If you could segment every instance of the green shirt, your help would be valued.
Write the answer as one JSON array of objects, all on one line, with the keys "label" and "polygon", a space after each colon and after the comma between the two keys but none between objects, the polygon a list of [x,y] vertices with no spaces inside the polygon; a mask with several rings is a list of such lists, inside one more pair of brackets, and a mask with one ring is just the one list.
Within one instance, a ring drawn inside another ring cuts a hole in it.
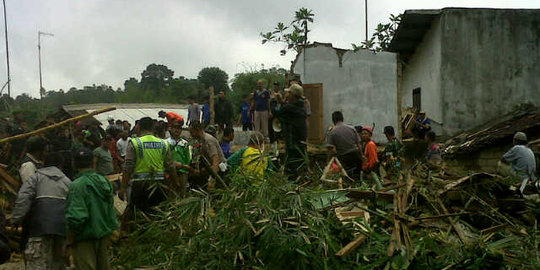
[{"label": "green shirt", "polygon": [[[167,141],[168,145],[169,145],[173,160],[178,162],[182,164],[183,165],[190,165],[191,163],[191,154],[190,147],[188,141],[182,138],[181,137],[178,141],[170,137]],[[187,170],[183,169],[179,169],[178,171],[182,173],[187,173]]]},{"label": "green shirt", "polygon": [[97,160],[96,171],[102,175],[106,175],[110,174],[114,171],[113,160],[111,155],[108,149],[101,147],[97,147],[93,152],[95,158],[96,156]]},{"label": "green shirt", "polygon": [[66,202],[65,218],[68,231],[75,233],[75,242],[87,240],[99,239],[110,234],[118,228],[117,212],[114,208],[113,186],[105,177],[90,169],[80,173],[75,180],[70,184]]}]

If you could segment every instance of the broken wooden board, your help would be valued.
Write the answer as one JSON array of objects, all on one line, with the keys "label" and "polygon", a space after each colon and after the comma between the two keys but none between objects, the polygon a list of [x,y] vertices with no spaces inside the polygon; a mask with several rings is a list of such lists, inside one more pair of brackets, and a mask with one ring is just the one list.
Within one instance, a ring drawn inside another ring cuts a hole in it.
[{"label": "broken wooden board", "polygon": [[343,257],[348,255],[349,254],[367,239],[367,236],[363,234],[353,241],[349,243],[343,248],[334,255],[338,257]]}]

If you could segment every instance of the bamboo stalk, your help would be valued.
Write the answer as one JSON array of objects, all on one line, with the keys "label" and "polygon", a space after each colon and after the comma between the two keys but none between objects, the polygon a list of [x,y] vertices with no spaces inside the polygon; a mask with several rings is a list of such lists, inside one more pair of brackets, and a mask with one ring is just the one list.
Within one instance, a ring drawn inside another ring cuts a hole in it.
[{"label": "bamboo stalk", "polygon": [[109,108],[104,108],[93,112],[78,116],[67,119],[55,124],[42,128],[27,133],[16,135],[11,137],[5,138],[0,140],[0,144],[9,142],[15,140],[22,139],[28,137],[48,131],[59,127],[75,121],[96,115],[106,112],[108,112],[117,109],[114,107],[107,107]]}]

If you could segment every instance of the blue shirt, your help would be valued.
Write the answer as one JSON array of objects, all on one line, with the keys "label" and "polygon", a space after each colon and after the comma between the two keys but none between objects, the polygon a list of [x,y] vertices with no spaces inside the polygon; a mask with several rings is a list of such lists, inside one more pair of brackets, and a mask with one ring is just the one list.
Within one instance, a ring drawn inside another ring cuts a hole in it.
[{"label": "blue shirt", "polygon": [[210,115],[210,105],[208,104],[204,104],[202,108],[202,112],[203,114],[202,119],[203,123],[209,123],[210,121],[211,116]]},{"label": "blue shirt", "polygon": [[263,91],[256,90],[255,92],[254,90],[255,110],[256,111],[268,111],[268,101],[270,97],[270,92],[267,90],[261,90]]},{"label": "blue shirt", "polygon": [[229,158],[231,155],[230,151],[231,147],[229,142],[222,141],[220,144],[222,150],[225,158]]},{"label": "blue shirt", "polygon": [[417,117],[416,121],[419,122],[424,125],[430,125],[431,123],[430,119],[426,117],[423,121],[419,118],[421,117]]},{"label": "blue shirt", "polygon": [[248,102],[243,102],[240,108],[241,113],[242,117],[242,122],[243,124],[252,123],[251,115],[250,112],[251,104]]}]

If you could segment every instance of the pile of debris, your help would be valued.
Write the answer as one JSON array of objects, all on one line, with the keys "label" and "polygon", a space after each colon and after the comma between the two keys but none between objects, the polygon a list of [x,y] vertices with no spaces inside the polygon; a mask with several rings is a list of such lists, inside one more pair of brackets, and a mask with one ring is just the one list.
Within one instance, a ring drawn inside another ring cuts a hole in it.
[{"label": "pile of debris", "polygon": [[[160,268],[266,268],[305,269],[324,268],[337,269],[362,267],[366,268],[405,269],[411,266],[433,269],[453,268],[494,269],[501,268],[538,269],[540,265],[538,234],[536,227],[539,203],[525,201],[508,188],[507,179],[494,174],[476,173],[461,176],[440,170],[434,171],[417,162],[385,189],[376,191],[351,179],[340,169],[333,175],[326,170],[324,177],[311,175],[302,185],[284,182],[279,175],[270,175],[261,185],[253,185],[253,178],[236,174],[229,185],[230,191],[195,192],[188,198],[174,201],[162,206],[156,216],[115,248],[115,264],[126,268],[153,266]],[[328,185],[348,187],[328,190]]]}]

